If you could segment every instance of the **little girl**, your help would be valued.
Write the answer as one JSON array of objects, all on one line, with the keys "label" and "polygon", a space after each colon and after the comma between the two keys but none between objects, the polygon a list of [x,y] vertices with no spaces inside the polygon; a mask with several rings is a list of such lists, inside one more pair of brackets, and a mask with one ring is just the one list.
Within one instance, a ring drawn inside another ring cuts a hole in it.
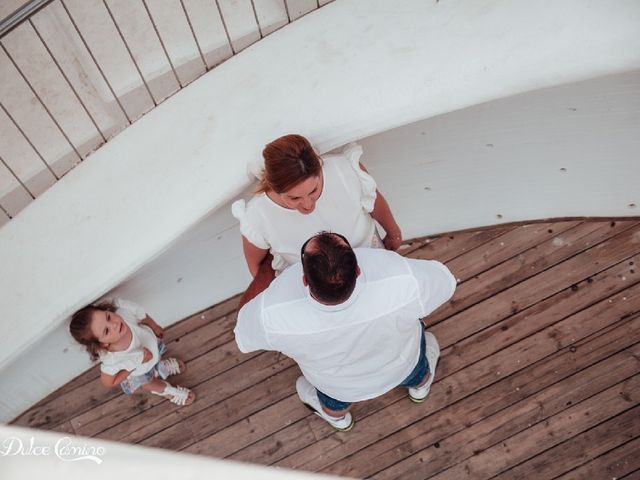
[{"label": "little girl", "polygon": [[70,332],[74,339],[85,346],[92,360],[101,360],[101,381],[106,387],[120,386],[125,394],[130,395],[139,388],[167,398],[172,402],[180,406],[192,404],[196,396],[191,390],[178,386],[173,386],[163,380],[170,376],[185,372],[185,364],[176,358],[160,359],[167,350],[162,340],[164,330],[137,304],[121,299],[114,299],[113,302],[87,306],[73,314],[70,325]]}]

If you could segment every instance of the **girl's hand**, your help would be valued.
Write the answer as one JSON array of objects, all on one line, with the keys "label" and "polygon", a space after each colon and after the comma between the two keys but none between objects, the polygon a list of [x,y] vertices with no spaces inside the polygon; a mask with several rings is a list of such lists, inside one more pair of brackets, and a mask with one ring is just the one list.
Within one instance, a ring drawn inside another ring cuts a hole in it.
[{"label": "girl's hand", "polygon": [[153,354],[145,347],[143,349],[143,363],[145,363],[149,361],[153,358]]},{"label": "girl's hand", "polygon": [[162,339],[163,339],[164,335],[164,328],[157,324],[155,324],[155,325],[152,329],[157,338]]},{"label": "girl's hand", "polygon": [[402,242],[402,235],[399,233],[394,235],[387,234],[383,240],[383,242],[385,249],[394,251],[398,249]]}]

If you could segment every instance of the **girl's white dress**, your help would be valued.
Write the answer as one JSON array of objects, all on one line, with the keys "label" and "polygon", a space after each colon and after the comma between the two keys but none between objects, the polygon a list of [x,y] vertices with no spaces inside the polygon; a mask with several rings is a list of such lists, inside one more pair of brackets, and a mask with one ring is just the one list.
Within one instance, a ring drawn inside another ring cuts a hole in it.
[{"label": "girl's white dress", "polygon": [[[132,331],[132,342],[126,350],[113,352],[105,351],[100,353],[101,371],[108,375],[115,375],[122,370],[130,371],[133,377],[145,374],[151,370],[160,360],[160,356],[157,338],[149,326],[138,324],[147,316],[143,308],[133,302],[117,298],[112,301],[116,309],[116,313],[121,316]],[[153,357],[148,362],[143,362],[144,352],[144,346],[152,353]]]}]

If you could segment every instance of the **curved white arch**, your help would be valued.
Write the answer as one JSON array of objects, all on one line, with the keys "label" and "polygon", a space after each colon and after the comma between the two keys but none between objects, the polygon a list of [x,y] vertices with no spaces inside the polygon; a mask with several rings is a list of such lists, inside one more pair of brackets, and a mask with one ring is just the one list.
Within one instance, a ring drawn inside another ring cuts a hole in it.
[{"label": "curved white arch", "polygon": [[[189,229],[247,187],[246,164],[258,156],[263,144],[276,136],[293,131],[307,135],[322,151],[401,125],[518,93],[640,68],[640,3],[634,0],[604,2],[573,0],[536,2],[499,0],[426,2],[422,0],[407,0],[402,2],[339,0],[257,43],[187,87],[104,146],[0,230],[1,316],[5,333],[0,340],[0,367],[8,371],[19,356],[51,332],[61,336],[59,326],[72,311],[104,294],[161,253]],[[33,373],[48,388],[61,381]],[[246,279],[245,272],[224,286],[234,289]],[[232,228],[233,222],[223,215],[217,218],[222,229]],[[211,304],[229,293],[224,288],[211,294]],[[462,215],[458,227],[469,226]],[[436,232],[425,225],[420,233]]]}]

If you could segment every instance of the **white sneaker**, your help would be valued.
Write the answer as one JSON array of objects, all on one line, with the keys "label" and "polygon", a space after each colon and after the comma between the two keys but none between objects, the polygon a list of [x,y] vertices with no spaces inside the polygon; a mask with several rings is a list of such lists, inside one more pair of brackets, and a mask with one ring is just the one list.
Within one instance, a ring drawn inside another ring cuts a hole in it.
[{"label": "white sneaker", "polygon": [[416,403],[421,403],[425,401],[435,377],[435,373],[440,351],[439,345],[434,335],[429,332],[425,332],[425,342],[426,344],[425,353],[428,363],[430,375],[429,379],[425,385],[421,387],[413,387],[408,389],[410,400]]},{"label": "white sneaker", "polygon": [[329,415],[323,410],[315,388],[312,384],[310,384],[304,376],[300,376],[296,382],[296,389],[299,397],[303,404],[334,427],[336,430],[344,432],[349,431],[355,423],[351,414],[348,412],[343,416],[338,418]]}]

